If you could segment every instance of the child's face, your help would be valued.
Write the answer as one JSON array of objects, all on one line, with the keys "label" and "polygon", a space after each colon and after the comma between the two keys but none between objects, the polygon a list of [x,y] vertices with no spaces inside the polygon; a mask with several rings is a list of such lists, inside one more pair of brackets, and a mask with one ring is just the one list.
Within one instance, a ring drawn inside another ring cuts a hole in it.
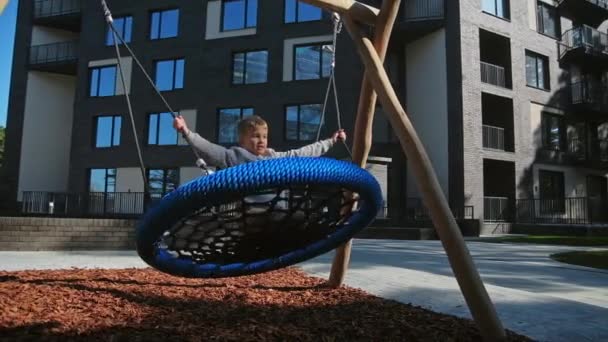
[{"label": "child's face", "polygon": [[253,154],[260,156],[266,154],[267,152],[268,127],[265,125],[258,125],[253,128],[248,129],[247,132],[239,137],[239,145],[247,150]]}]

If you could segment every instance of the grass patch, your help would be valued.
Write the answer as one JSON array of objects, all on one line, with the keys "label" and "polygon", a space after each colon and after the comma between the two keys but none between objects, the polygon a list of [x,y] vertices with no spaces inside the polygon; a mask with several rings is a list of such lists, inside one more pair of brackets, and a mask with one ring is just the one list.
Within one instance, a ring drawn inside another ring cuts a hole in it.
[{"label": "grass patch", "polygon": [[480,240],[484,242],[505,243],[527,243],[551,245],[578,246],[608,246],[608,237],[602,236],[506,236],[504,237],[488,238]]},{"label": "grass patch", "polygon": [[565,263],[589,267],[608,270],[608,250],[603,250],[599,251],[580,251],[561,253],[551,255],[551,258],[557,261]]}]

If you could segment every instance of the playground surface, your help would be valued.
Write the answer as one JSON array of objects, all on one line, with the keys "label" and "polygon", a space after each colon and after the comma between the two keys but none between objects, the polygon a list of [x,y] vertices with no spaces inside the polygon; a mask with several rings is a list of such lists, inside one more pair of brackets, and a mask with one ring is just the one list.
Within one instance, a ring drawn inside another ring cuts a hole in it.
[{"label": "playground surface", "polygon": [[[549,258],[549,254],[574,250],[592,250],[598,248],[469,242],[467,244],[505,327],[515,332],[540,341],[608,341],[608,271],[558,263]],[[470,314],[456,282],[440,242],[431,241],[355,240],[346,284],[376,296],[418,306],[438,312],[470,319]],[[147,267],[133,251],[74,251],[70,252],[0,252],[0,271],[13,271],[39,269],[98,268],[109,269],[140,268]],[[298,265],[307,274],[324,278],[328,275],[334,253],[329,253]]]}]

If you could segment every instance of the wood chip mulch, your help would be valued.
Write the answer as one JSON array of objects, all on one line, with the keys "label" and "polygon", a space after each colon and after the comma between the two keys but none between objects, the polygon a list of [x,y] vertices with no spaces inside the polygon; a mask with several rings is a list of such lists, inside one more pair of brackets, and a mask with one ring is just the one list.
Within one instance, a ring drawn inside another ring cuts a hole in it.
[{"label": "wood chip mulch", "polygon": [[[253,276],[210,280],[177,278],[150,269],[96,270],[77,269],[45,271],[0,272],[0,340],[13,341],[65,340],[96,341],[302,341],[477,341],[482,339],[472,321],[437,313],[417,307],[379,298],[353,288],[328,289],[323,286],[325,280],[308,276],[295,267]],[[530,341],[525,337],[509,332],[509,341]]]}]

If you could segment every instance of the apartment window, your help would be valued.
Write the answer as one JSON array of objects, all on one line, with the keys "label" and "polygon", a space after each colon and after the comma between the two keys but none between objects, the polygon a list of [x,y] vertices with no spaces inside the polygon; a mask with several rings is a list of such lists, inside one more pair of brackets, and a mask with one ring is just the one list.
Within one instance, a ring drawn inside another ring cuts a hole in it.
[{"label": "apartment window", "polygon": [[109,169],[90,169],[89,186],[89,192],[115,192],[116,188],[116,169],[113,168]]},{"label": "apartment window", "polygon": [[156,61],[155,66],[156,78],[155,82],[157,87],[160,91],[168,91],[178,89],[183,89],[184,79],[184,59],[174,59],[172,60],[166,60]]},{"label": "apartment window", "polygon": [[263,83],[267,82],[268,57],[268,53],[265,49],[261,51],[256,51],[233,53],[233,71],[232,84],[248,84]]},{"label": "apartment window", "polygon": [[170,9],[172,10],[156,11],[151,13],[150,39],[155,40],[159,39],[163,39],[175,37],[178,35],[179,17],[179,9]]},{"label": "apartment window", "polygon": [[554,38],[559,38],[561,35],[560,18],[558,14],[557,8],[543,1],[539,0],[537,2],[537,30],[538,32]]},{"label": "apartment window", "polygon": [[542,139],[543,147],[546,149],[559,151],[564,149],[565,141],[565,132],[566,132],[564,120],[562,116],[545,113],[542,113],[542,123],[541,127],[542,131]]},{"label": "apartment window", "polygon": [[485,12],[501,18],[510,19],[510,9],[509,0],[482,0],[482,10]]},{"label": "apartment window", "polygon": [[257,11],[258,5],[257,0],[222,0],[222,31],[228,31],[256,27],[257,23]]},{"label": "apartment window", "polygon": [[113,66],[98,67],[90,69],[90,96],[95,97],[114,96],[116,93],[116,84],[117,68],[114,64]]},{"label": "apartment window", "polygon": [[254,114],[254,109],[250,107],[243,107],[239,108],[226,108],[218,110],[218,126],[218,142],[222,144],[233,144],[238,142],[238,136],[237,127],[238,123],[243,117],[250,116]]},{"label": "apartment window", "polygon": [[331,71],[332,53],[332,44],[320,43],[311,45],[295,46],[294,61],[294,79],[298,80],[319,79],[325,77],[329,77]]},{"label": "apartment window", "polygon": [[310,5],[301,1],[293,0],[285,0],[285,10],[284,17],[285,23],[291,23],[313,21],[322,20],[322,10],[316,6]]},{"label": "apartment window", "polygon": [[[114,18],[113,24],[116,30],[118,35],[127,43],[131,42],[132,32],[132,28],[133,20],[132,16],[127,16],[123,17],[118,17]],[[114,32],[108,27],[106,33],[106,46],[110,46],[114,45]],[[120,39],[118,39],[118,43],[121,43]]]},{"label": "apartment window", "polygon": [[165,112],[161,113],[153,113],[149,115],[148,122],[149,122],[148,129],[148,145],[169,146],[178,144],[178,136],[177,132],[173,127],[173,118],[170,112]]},{"label": "apartment window", "polygon": [[541,213],[561,213],[565,212],[565,201],[564,180],[564,176],[563,172],[559,172],[543,170],[539,170],[539,192]]},{"label": "apartment window", "polygon": [[176,189],[179,185],[179,169],[148,169],[147,174],[148,182],[151,198],[155,199],[159,199],[166,194]]},{"label": "apartment window", "polygon": [[549,62],[547,57],[530,51],[526,50],[526,80],[528,86],[537,88],[545,90],[549,90],[550,88]]},{"label": "apartment window", "polygon": [[285,112],[285,130],[286,140],[293,141],[311,141],[316,139],[317,131],[321,123],[322,111],[322,104],[306,104],[304,105],[299,105],[287,106]]},{"label": "apartment window", "polygon": [[120,145],[120,140],[122,119],[121,116],[100,116],[96,118],[96,122],[95,129],[96,133],[95,148],[104,148],[115,147]]}]

